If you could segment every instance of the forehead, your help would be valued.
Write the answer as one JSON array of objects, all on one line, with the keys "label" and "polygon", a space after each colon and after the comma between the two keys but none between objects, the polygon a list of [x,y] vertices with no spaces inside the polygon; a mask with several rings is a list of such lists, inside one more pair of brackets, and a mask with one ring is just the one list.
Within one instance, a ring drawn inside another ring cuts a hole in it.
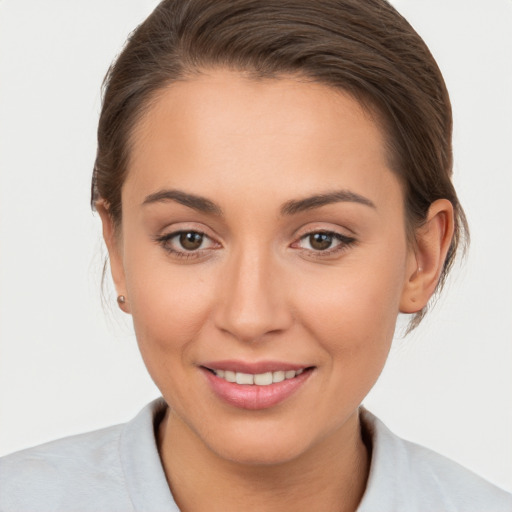
[{"label": "forehead", "polygon": [[219,195],[228,188],[236,190],[238,195],[257,190],[272,190],[274,194],[295,197],[332,188],[349,188],[354,192],[378,196],[390,186],[397,187],[397,182],[387,163],[383,134],[372,115],[349,95],[322,84],[309,82],[295,77],[255,80],[238,73],[220,70],[185,81],[176,82],[158,94],[134,131],[126,189],[140,196],[154,192],[155,187],[191,189],[203,195]]}]

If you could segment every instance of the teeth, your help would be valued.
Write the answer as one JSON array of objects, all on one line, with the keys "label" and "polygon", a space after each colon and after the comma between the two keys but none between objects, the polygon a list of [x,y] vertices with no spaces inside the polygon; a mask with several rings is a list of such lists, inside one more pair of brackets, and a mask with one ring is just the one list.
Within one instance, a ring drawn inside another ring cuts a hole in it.
[{"label": "teeth", "polygon": [[254,384],[254,376],[255,375],[238,372],[236,374],[236,383],[239,384],[243,384],[250,385]]},{"label": "teeth", "polygon": [[[224,377],[226,381],[231,382],[236,382],[236,373],[232,371],[225,371],[224,373]],[[219,377],[221,376],[219,375],[218,375]]]},{"label": "teeth", "polygon": [[281,381],[285,380],[286,376],[286,372],[282,371],[274,371],[272,375],[272,381],[275,383],[281,382]]},{"label": "teeth", "polygon": [[254,375],[254,384],[262,386],[264,386],[272,384],[273,380],[273,376],[272,372],[266,372],[268,373]]},{"label": "teeth", "polygon": [[291,370],[287,371],[282,371],[268,372],[260,374],[251,374],[226,370],[213,370],[216,376],[224,379],[229,382],[244,385],[255,385],[264,386],[284,381],[286,379],[291,379],[303,373],[304,369],[302,369],[295,371]]}]

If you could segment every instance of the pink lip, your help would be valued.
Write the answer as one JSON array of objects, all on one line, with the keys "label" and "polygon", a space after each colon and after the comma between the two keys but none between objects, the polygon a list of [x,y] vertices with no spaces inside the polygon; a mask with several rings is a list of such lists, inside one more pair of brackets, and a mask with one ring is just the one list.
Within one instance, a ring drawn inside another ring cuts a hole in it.
[{"label": "pink lip", "polygon": [[221,361],[206,362],[201,364],[201,366],[211,369],[227,371],[226,370],[245,373],[256,374],[278,371],[289,371],[293,370],[296,371],[308,367],[308,365],[303,365],[274,361],[247,362],[236,360],[223,360]]},{"label": "pink lip", "polygon": [[[255,410],[266,409],[277,405],[285,400],[300,389],[310,377],[313,369],[308,369],[296,377],[265,386],[249,385],[242,385],[228,382],[222,378],[218,377],[204,366],[201,368],[213,392],[221,399],[229,404],[238,408],[249,410]],[[263,367],[259,365],[257,371],[252,370],[253,365],[243,366],[246,368],[251,367],[251,370],[245,370],[245,373],[264,373],[268,371],[286,370],[282,364],[277,369],[271,370],[266,370],[266,368],[275,368],[275,366],[263,365],[264,371],[259,369]],[[221,368],[215,364],[214,369],[227,369],[240,368],[240,365],[230,365],[229,367]],[[297,370],[305,367],[303,366],[289,367],[289,364],[287,370]]]}]

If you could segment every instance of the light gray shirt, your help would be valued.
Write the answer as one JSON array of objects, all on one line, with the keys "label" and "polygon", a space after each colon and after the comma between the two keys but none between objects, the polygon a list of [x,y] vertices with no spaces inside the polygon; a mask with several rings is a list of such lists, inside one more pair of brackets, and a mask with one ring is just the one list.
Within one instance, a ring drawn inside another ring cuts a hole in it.
[{"label": "light gray shirt", "polygon": [[[129,423],[62,439],[0,458],[0,512],[179,512],[167,483],[158,452],[155,437],[155,425],[165,410],[166,403],[161,398],[149,404]],[[459,465],[427,449],[401,439],[388,430],[383,423],[365,409],[361,409],[361,421],[372,445],[371,468],[366,490],[357,512],[512,512],[512,495],[496,487]]]}]

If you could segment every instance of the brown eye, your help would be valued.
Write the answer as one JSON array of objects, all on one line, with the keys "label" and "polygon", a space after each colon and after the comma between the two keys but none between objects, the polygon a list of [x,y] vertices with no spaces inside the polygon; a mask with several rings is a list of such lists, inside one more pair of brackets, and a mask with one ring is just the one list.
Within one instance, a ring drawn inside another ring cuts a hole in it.
[{"label": "brown eye", "polygon": [[180,230],[157,237],[155,240],[163,249],[174,257],[193,258],[201,258],[206,257],[209,252],[210,255],[212,250],[221,248],[223,246],[215,241],[206,234],[200,231],[188,230]]},{"label": "brown eye", "polygon": [[309,243],[311,248],[315,250],[322,251],[329,249],[332,245],[333,241],[333,236],[328,233],[324,233],[318,232],[320,233],[314,233],[309,235]]},{"label": "brown eye", "polygon": [[317,231],[306,234],[291,246],[302,249],[308,253],[317,257],[333,257],[340,254],[346,249],[352,246],[356,243],[356,239],[333,231]]},{"label": "brown eye", "polygon": [[203,242],[204,235],[200,233],[191,231],[189,232],[182,232],[179,236],[179,243],[185,250],[190,251],[194,251],[200,248]]}]

